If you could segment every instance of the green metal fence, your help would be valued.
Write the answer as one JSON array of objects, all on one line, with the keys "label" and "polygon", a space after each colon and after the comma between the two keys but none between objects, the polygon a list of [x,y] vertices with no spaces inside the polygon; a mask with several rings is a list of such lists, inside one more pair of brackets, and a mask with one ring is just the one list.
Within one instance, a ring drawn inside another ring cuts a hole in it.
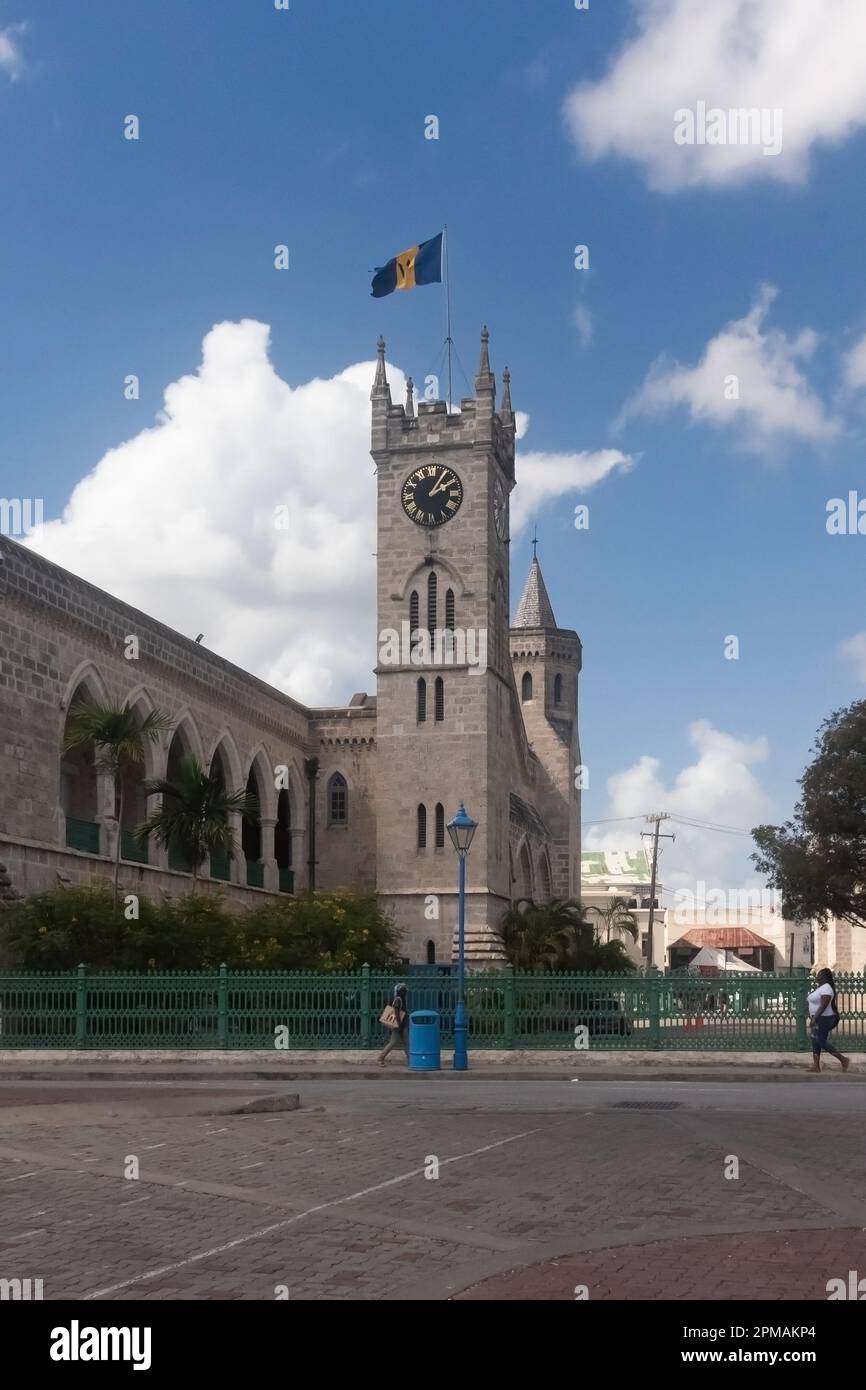
[{"label": "green metal fence", "polygon": [[[0,973],[0,1048],[344,1049],[378,1047],[385,1036],[378,1019],[393,990],[396,976],[364,969],[352,974],[214,971],[158,973],[91,973],[82,965],[75,971],[48,973]],[[656,975],[633,977],[517,974],[507,970],[494,974],[472,974],[467,980],[471,1046],[475,1049],[785,1051],[809,1050],[806,996],[815,983],[804,973],[752,976],[732,975],[709,979]],[[831,1039],[843,1051],[866,1051],[866,975],[837,974],[841,1022]],[[443,1046],[451,1046],[457,981],[449,975],[408,975],[410,1009],[437,1009],[441,1015]]]}]

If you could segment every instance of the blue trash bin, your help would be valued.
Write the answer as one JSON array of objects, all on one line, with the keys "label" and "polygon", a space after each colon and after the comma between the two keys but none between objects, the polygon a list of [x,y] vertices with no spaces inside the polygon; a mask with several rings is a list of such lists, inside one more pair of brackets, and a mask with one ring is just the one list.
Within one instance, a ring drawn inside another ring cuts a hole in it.
[{"label": "blue trash bin", "polygon": [[440,1016],[437,1010],[417,1010],[410,1013],[409,1042],[409,1069],[416,1071],[433,1071],[441,1069],[440,1041]]}]

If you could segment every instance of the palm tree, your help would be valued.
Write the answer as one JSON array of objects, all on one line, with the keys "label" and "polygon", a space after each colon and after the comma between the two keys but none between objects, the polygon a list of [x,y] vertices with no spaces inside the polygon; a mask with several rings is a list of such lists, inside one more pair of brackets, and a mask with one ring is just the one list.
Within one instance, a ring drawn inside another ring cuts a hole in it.
[{"label": "palm tree", "polygon": [[142,841],[152,834],[162,846],[183,853],[192,865],[193,892],[196,888],[199,866],[208,853],[220,852],[230,857],[234,849],[234,834],[229,822],[230,813],[238,812],[251,821],[259,816],[258,798],[246,790],[231,792],[226,789],[221,769],[215,764],[208,773],[194,756],[189,755],[180,759],[174,779],[154,779],[144,784],[146,796],[159,795],[162,801],[137,832]]},{"label": "palm tree", "polygon": [[503,917],[500,929],[506,953],[512,965],[518,970],[531,971],[540,968],[567,968],[579,945],[585,942],[589,927],[582,906],[575,901],[554,899],[543,905],[537,905],[529,899],[521,899]]},{"label": "palm tree", "polygon": [[639,929],[637,918],[629,909],[627,898],[620,896],[615,896],[610,899],[606,908],[592,906],[589,910],[597,914],[606,925],[606,943],[611,941],[611,929],[629,933],[635,943],[638,939]]},{"label": "palm tree", "polygon": [[113,883],[113,902],[117,903],[125,790],[125,773],[145,763],[145,743],[156,743],[161,733],[170,727],[170,718],[158,710],[152,710],[142,718],[136,709],[127,703],[121,705],[102,705],[91,699],[85,698],[73,704],[68,719],[63,751],[67,752],[74,748],[92,744],[95,749],[95,767],[111,774],[114,780],[117,829]]}]

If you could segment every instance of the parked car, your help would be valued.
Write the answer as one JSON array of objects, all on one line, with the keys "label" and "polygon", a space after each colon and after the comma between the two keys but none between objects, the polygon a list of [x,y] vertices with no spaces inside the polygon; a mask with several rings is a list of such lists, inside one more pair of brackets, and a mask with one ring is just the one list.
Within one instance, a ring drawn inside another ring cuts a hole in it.
[{"label": "parked car", "polygon": [[584,993],[579,1004],[580,1016],[574,1016],[573,1027],[585,1026],[590,1036],[630,1036],[632,1032],[632,1023],[621,999],[614,995],[604,994]]}]

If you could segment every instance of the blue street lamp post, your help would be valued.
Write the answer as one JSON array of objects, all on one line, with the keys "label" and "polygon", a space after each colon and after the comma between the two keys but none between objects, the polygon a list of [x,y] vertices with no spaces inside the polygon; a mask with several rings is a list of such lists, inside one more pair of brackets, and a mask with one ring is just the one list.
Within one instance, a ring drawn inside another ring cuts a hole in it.
[{"label": "blue street lamp post", "polygon": [[455,1015],[453,1069],[464,1072],[468,1067],[468,1017],[465,998],[465,860],[478,824],[468,815],[462,802],[459,810],[447,827],[450,838],[459,858],[458,929],[458,997]]}]

